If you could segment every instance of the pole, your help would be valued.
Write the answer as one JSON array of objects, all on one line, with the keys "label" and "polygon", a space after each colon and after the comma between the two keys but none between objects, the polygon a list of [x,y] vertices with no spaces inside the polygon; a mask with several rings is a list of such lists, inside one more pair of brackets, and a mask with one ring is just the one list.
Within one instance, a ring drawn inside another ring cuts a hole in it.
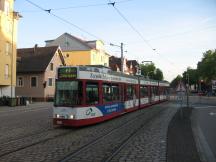
[{"label": "pole", "polygon": [[14,53],[13,55],[14,51],[13,47],[14,45],[14,12],[12,12],[12,40],[11,47],[12,45],[11,54],[11,101],[13,97],[13,72],[14,64],[13,66],[14,60],[13,61],[14,58]]},{"label": "pole", "polygon": [[122,42],[120,47],[121,49],[121,72],[124,73],[123,66],[124,61],[123,56],[123,44]]},{"label": "pole", "polygon": [[187,78],[186,76],[187,80],[187,108],[189,108],[189,74],[186,74]]}]

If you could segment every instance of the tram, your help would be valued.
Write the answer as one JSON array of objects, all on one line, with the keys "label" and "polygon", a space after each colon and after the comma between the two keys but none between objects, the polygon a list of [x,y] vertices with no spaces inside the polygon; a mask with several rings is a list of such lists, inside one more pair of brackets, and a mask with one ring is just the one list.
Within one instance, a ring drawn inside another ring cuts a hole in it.
[{"label": "tram", "polygon": [[168,98],[168,93],[169,83],[164,81],[159,81],[147,79],[143,77],[139,76],[133,76],[124,74],[117,72],[111,71],[109,68],[92,66],[68,66],[64,67],[59,67],[57,70],[57,76],[56,81],[54,105],[53,110],[53,124],[58,125],[78,127],[97,123],[108,120],[123,114],[150,106],[151,105],[166,101]]}]

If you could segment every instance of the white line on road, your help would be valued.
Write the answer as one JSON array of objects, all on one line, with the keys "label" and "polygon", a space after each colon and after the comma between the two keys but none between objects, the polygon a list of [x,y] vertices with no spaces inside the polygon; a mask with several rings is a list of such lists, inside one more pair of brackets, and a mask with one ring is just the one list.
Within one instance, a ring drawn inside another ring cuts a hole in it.
[{"label": "white line on road", "polygon": [[196,117],[194,110],[192,113],[191,123],[192,121],[192,129],[193,133],[196,143],[197,148],[200,155],[201,161],[206,162],[215,162],[216,160],[213,153],[208,144],[208,142],[207,142],[205,137],[201,129],[196,120],[195,115]]},{"label": "white line on road", "polygon": [[216,106],[211,106],[205,105],[207,106],[203,105],[205,106],[195,106],[194,108],[198,109],[207,108],[216,108]]},{"label": "white line on road", "polygon": [[212,112],[210,112],[209,115],[214,116],[212,115],[216,115],[216,113]]}]

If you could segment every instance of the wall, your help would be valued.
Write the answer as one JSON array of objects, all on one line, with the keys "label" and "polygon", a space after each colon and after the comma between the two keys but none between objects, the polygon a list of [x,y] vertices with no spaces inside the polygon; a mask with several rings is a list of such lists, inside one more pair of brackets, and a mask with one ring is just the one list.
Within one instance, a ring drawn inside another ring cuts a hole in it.
[{"label": "wall", "polygon": [[[69,51],[67,52],[63,52],[66,63],[66,65],[70,65],[74,66],[79,65],[90,65],[91,63],[91,58],[90,51]],[[67,56],[68,54],[68,58]]]},{"label": "wall", "polygon": [[[5,91],[5,89],[11,89],[11,84],[12,86],[12,92],[14,91],[14,88],[16,84],[16,52],[17,32],[17,22],[18,18],[16,14],[15,16],[13,13],[13,9],[14,1],[12,0],[10,0],[10,9],[8,14],[2,10],[0,10],[0,59],[0,84],[2,92],[4,92],[6,93],[2,95],[8,95],[8,90]],[[5,65],[8,64],[9,66],[8,75],[9,73],[8,77],[5,77]],[[9,50],[8,54],[6,54],[6,44],[8,44]],[[5,8],[2,6],[3,4],[2,2],[1,4],[1,8]],[[13,93],[12,93],[12,97],[14,96]],[[2,89],[3,87],[4,91]],[[11,92],[10,95],[11,97]]]},{"label": "wall", "polygon": [[[56,52],[55,56],[54,56],[50,62],[50,63],[47,68],[45,74],[44,79],[46,82],[46,86],[44,94],[45,98],[50,98],[54,97],[55,91],[55,80],[57,72],[57,67],[61,66],[63,65],[59,55],[61,54],[58,52]],[[49,78],[53,78],[53,86],[49,86],[48,84],[48,80]],[[50,70],[50,64],[53,63],[53,70],[54,71]]]},{"label": "wall", "polygon": [[[44,84],[43,86],[44,80],[44,74],[42,73],[35,74],[31,73],[33,74],[17,74],[17,78],[22,77],[24,78],[23,81],[24,84],[23,87],[18,87],[17,85],[16,90],[15,92],[16,96],[21,96],[37,98],[44,98],[45,94],[44,96]],[[37,87],[31,87],[30,83],[31,77],[32,76],[36,76],[38,78]]]}]

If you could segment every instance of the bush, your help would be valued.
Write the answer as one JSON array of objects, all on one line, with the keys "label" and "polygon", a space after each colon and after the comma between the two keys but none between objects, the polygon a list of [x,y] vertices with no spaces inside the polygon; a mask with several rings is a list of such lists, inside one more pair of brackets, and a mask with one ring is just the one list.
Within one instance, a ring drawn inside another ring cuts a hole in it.
[{"label": "bush", "polygon": [[10,98],[8,96],[4,96],[0,98],[0,106],[8,106],[10,101]]}]

